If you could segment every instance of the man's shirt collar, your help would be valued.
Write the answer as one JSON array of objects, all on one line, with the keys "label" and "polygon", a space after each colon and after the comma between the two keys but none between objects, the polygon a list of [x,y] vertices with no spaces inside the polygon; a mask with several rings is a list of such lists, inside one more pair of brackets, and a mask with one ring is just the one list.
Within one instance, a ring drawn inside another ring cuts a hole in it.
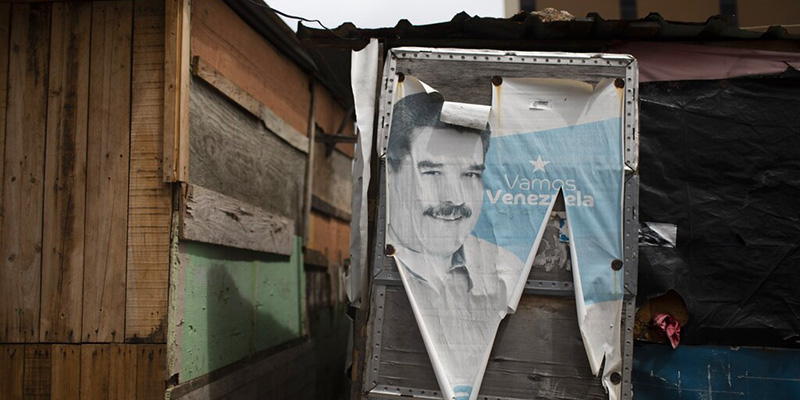
[{"label": "man's shirt collar", "polygon": [[[473,282],[467,266],[464,247],[463,245],[451,256],[451,264],[448,272],[452,274],[462,274],[466,277],[468,285],[468,291],[471,291],[473,287]],[[404,266],[411,276],[424,282],[429,282],[424,277],[413,270],[408,266]]]}]

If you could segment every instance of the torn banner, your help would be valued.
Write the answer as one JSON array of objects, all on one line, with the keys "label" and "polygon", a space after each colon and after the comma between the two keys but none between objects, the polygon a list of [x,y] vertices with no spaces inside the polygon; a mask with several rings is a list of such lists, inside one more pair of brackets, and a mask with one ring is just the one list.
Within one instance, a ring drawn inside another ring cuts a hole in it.
[{"label": "torn banner", "polygon": [[[591,368],[597,374],[605,356],[604,382],[612,400],[619,398],[619,386],[610,383],[609,375],[620,370],[619,326],[622,300],[622,271],[615,271],[609,266],[622,256],[622,200],[623,166],[621,131],[621,94],[610,79],[594,85],[575,81],[548,79],[508,79],[494,90],[492,107],[486,124],[477,124],[486,108],[450,106],[437,91],[408,75],[396,91],[386,156],[388,199],[387,244],[393,246],[400,274],[445,399],[472,400],[477,398],[499,323],[507,313],[513,313],[519,301],[541,237],[559,191],[563,192],[572,234],[572,257],[579,321]],[[469,115],[446,115],[455,108]]]}]

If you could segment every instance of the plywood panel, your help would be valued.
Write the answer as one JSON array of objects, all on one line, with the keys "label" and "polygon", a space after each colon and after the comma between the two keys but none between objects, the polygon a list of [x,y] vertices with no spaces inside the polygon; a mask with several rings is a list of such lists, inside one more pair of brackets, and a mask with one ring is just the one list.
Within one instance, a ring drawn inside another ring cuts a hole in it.
[{"label": "plywood panel", "polygon": [[310,96],[308,75],[304,72],[249,26],[223,2],[215,0],[197,0],[192,3],[192,53],[209,62],[212,66],[270,109],[281,118],[300,132],[307,132]]},{"label": "plywood panel", "polygon": [[79,399],[80,395],[80,379],[81,353],[79,345],[53,345],[51,349],[51,395],[50,400],[70,400]]},{"label": "plywood panel", "polygon": [[88,95],[89,87],[89,48],[91,17],[91,3],[53,3],[50,52],[49,87],[46,149],[43,240],[42,285],[40,328],[40,342],[79,342],[81,337],[82,300],[86,179],[86,154]]},{"label": "plywood panel", "polygon": [[136,348],[137,365],[136,370],[136,395],[135,400],[154,400],[163,399],[165,394],[166,388],[165,378],[166,372],[166,345],[138,345]]},{"label": "plywood panel", "polygon": [[125,341],[162,343],[166,341],[166,329],[171,211],[171,187],[162,180],[163,159],[164,111],[164,2],[157,0],[136,0],[134,4],[132,76],[130,177],[128,214],[128,233],[125,326]]},{"label": "plywood panel", "polygon": [[81,363],[80,384],[81,400],[107,400],[109,395],[109,372],[111,353],[109,345],[81,345]]},{"label": "plywood panel", "polygon": [[0,391],[6,400],[21,400],[23,397],[23,375],[24,353],[24,345],[0,345]]},{"label": "plywood panel", "polygon": [[51,360],[50,345],[25,345],[25,356],[23,370],[23,396],[25,400],[49,400],[51,392]]},{"label": "plywood panel", "polygon": [[112,345],[108,347],[109,355],[109,372],[108,370],[109,389],[108,398],[120,400],[136,400],[137,388],[137,350],[140,346],[132,345]]},{"label": "plywood panel", "polygon": [[47,79],[50,17],[50,4],[16,4],[11,7],[11,17],[14,22],[10,34],[10,48],[15,49],[9,55],[9,78],[3,178],[3,222],[0,228],[0,258],[3,264],[0,268],[0,291],[2,298],[0,305],[0,342],[29,342],[38,340],[40,301],[44,164]]},{"label": "plywood panel", "polygon": [[260,120],[240,108],[202,80],[193,79],[190,109],[191,136],[190,173],[192,183],[259,207],[266,211],[299,221],[303,201],[305,162],[306,156],[268,131]]},{"label": "plywood panel", "polygon": [[288,257],[241,250],[191,241],[181,242],[181,261],[185,271],[185,287],[181,294],[184,300],[182,320],[177,334],[181,337],[180,356],[180,370],[169,373],[180,373],[181,383],[208,374],[236,361],[243,359],[257,351],[274,347],[287,340],[302,335],[303,279],[300,255],[301,238],[295,236],[293,256]]},{"label": "plywood panel", "polygon": [[82,337],[85,342],[121,342],[124,336],[126,251],[128,206],[128,175],[130,127],[131,42],[132,2],[98,2],[93,4],[91,56],[89,113],[86,235]]}]

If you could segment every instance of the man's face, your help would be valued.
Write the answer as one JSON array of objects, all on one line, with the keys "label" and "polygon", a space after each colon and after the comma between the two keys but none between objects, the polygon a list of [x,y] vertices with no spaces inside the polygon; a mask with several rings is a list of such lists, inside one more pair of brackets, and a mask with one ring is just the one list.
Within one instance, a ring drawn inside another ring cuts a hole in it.
[{"label": "man's face", "polygon": [[482,174],[484,167],[484,152],[480,136],[473,133],[463,133],[447,128],[420,127],[413,130],[410,154],[402,162],[398,170],[391,170],[392,176],[389,190],[390,208],[389,225],[394,234],[404,247],[418,252],[442,256],[452,255],[464,242],[474,228],[481,211],[483,196]]}]

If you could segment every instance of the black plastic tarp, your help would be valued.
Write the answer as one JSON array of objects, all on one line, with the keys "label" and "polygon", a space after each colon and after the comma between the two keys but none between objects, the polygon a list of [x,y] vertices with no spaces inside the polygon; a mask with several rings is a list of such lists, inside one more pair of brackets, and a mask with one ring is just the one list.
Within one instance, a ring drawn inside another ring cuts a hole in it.
[{"label": "black plastic tarp", "polygon": [[685,300],[691,319],[682,332],[682,343],[800,347],[800,78],[790,77],[767,77],[709,81],[652,82],[641,84],[640,145],[640,221],[677,224],[677,245],[673,248],[662,246],[640,246],[639,301],[675,289]]}]

